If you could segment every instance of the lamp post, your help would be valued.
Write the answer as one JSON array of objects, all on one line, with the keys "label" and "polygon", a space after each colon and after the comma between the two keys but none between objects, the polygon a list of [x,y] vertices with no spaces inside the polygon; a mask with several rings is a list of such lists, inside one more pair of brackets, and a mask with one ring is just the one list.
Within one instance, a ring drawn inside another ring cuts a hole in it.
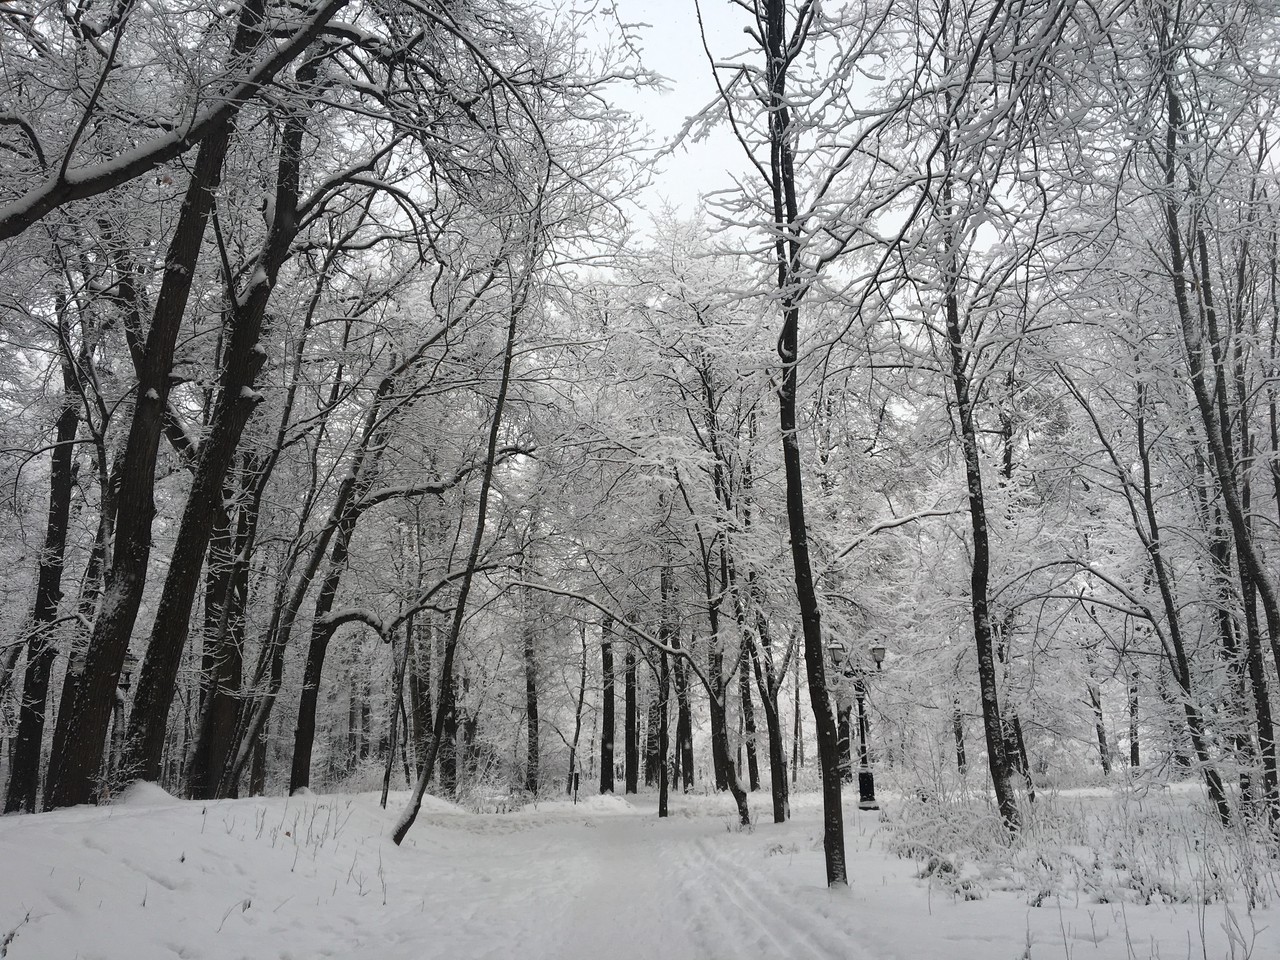
[{"label": "lamp post", "polygon": [[[826,645],[834,668],[844,678],[851,680],[856,708],[859,800],[859,808],[869,810],[880,809],[875,796],[874,776],[870,767],[869,756],[866,705],[866,678],[871,671],[861,664],[853,664],[845,644],[838,640],[832,640]],[[875,672],[880,671],[886,654],[885,645],[874,640],[868,647],[867,651],[875,665]]]}]

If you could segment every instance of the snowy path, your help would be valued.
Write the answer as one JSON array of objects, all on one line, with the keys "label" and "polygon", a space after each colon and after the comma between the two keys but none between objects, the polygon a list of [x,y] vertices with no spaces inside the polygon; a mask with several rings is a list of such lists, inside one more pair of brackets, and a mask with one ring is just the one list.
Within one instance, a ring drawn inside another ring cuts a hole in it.
[{"label": "snowy path", "polygon": [[[823,888],[816,799],[799,798],[796,820],[780,827],[764,823],[748,834],[733,830],[729,806],[716,798],[679,798],[675,817],[659,822],[647,803],[597,797],[576,807],[559,801],[514,814],[475,815],[433,800],[401,849],[385,838],[396,811],[383,812],[371,796],[184,803],[146,792],[129,804],[0,820],[0,956],[42,960],[188,958],[212,960],[309,960],[326,957],[378,960],[641,960],[965,960],[1178,958],[1202,955],[1202,928],[1209,958],[1234,956],[1220,931],[1227,916],[1221,909],[1056,903],[1047,908],[1029,907],[1025,895],[1006,893],[967,903],[941,894],[916,877],[916,865],[884,854],[876,840],[877,815],[848,812],[852,889],[835,892]],[[1244,918],[1256,960],[1280,959],[1280,914],[1274,909]]]}]

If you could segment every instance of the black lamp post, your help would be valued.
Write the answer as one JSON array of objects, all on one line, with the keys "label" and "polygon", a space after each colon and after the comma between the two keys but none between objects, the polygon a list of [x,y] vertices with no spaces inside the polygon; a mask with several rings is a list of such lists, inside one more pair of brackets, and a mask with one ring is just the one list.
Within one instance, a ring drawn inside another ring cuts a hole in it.
[{"label": "black lamp post", "polygon": [[[834,668],[844,677],[852,680],[857,716],[859,808],[869,810],[880,809],[875,796],[874,776],[870,767],[869,756],[866,705],[866,680],[869,670],[860,664],[851,664],[845,643],[838,640],[831,640],[827,647]],[[886,652],[885,645],[874,640],[867,649],[877,672],[881,670]]]}]

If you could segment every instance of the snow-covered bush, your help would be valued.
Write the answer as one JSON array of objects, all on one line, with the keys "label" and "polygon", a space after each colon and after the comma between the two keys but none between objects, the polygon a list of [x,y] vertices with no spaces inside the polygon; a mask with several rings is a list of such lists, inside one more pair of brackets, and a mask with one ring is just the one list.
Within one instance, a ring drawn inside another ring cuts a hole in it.
[{"label": "snow-covered bush", "polygon": [[883,817],[890,851],[920,863],[920,877],[967,900],[996,889],[1024,891],[1031,906],[1039,906],[1058,897],[1101,902],[1208,904],[1240,900],[1251,909],[1280,898],[1280,863],[1266,833],[1244,826],[1224,831],[1207,811],[1201,794],[1193,789],[1136,790],[1128,787],[1059,793],[1042,791],[1034,804],[1024,804],[1024,826],[1013,843],[1008,842],[993,804],[984,796],[917,794],[894,802]]}]

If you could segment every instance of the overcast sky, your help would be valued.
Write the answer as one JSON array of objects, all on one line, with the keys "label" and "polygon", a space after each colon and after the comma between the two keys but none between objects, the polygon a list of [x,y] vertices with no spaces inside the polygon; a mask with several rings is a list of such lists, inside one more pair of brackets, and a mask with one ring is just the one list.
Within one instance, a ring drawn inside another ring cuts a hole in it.
[{"label": "overcast sky", "polygon": [[[637,30],[646,67],[667,77],[667,91],[619,92],[618,104],[638,115],[653,132],[654,143],[666,143],[678,134],[687,117],[711,101],[716,94],[711,69],[701,41],[694,0],[615,0],[620,20],[650,25]],[[661,160],[646,206],[652,209],[664,201],[692,215],[701,193],[729,186],[728,170],[741,170],[744,162],[740,149],[723,130],[704,143],[686,143]],[[748,40],[741,32],[742,21],[727,0],[703,0],[702,9],[709,42],[716,55],[723,58],[744,48]]]}]

